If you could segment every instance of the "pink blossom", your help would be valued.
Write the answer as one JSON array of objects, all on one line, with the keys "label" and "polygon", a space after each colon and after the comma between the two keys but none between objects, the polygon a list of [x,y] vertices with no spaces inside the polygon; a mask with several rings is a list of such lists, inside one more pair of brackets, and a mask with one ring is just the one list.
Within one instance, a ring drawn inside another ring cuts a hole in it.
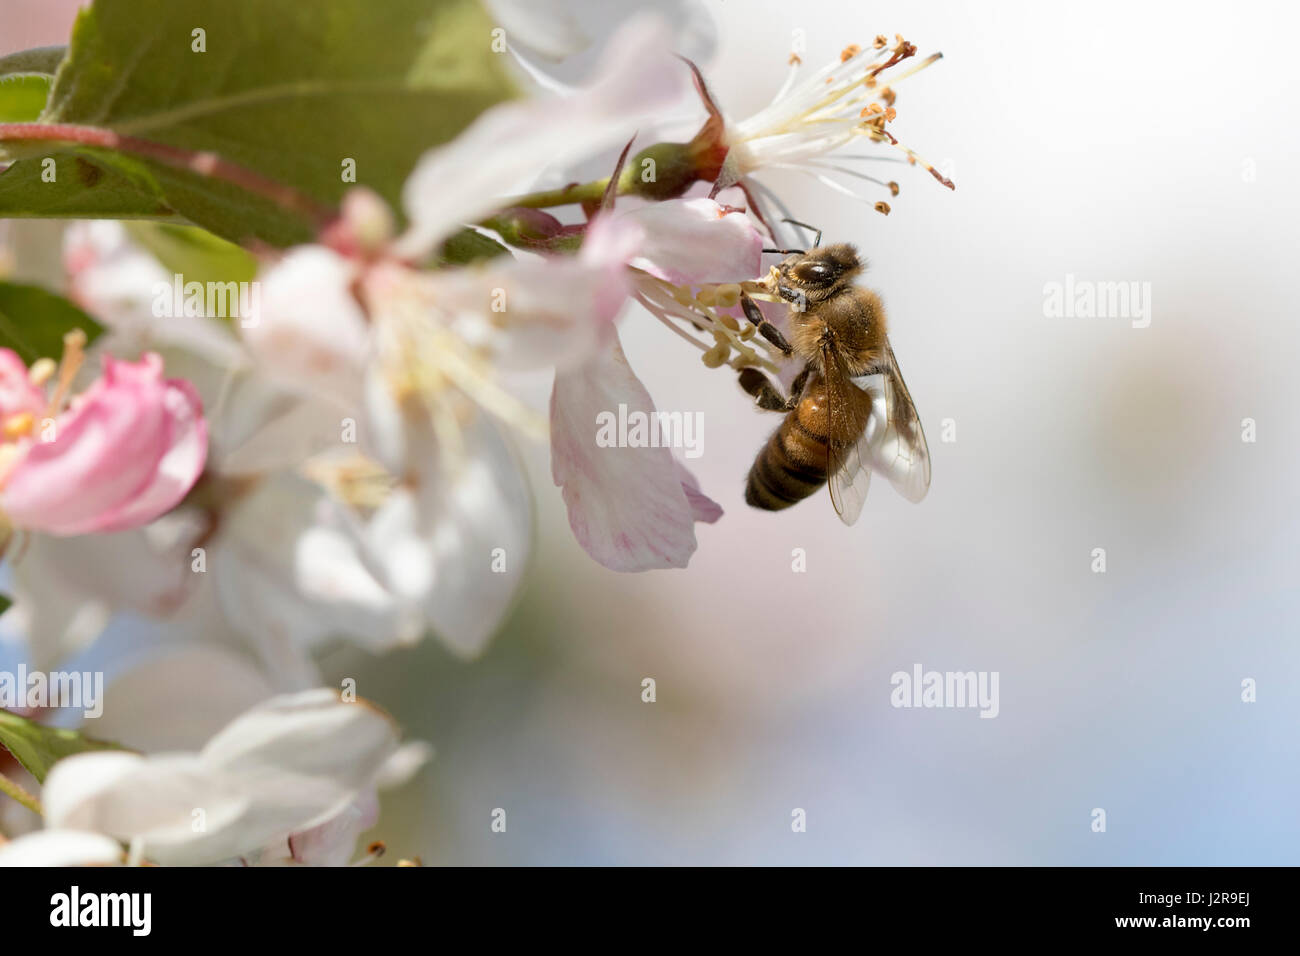
[{"label": "pink blossom", "polygon": [[[551,401],[552,475],[562,489],[571,527],[578,541],[595,560],[612,570],[633,571],[686,566],[696,547],[695,522],[717,522],[723,509],[701,492],[694,478],[666,447],[597,447],[596,416],[621,407],[653,417],[656,410],[651,396],[630,368],[613,333],[612,343],[578,367],[558,369]],[[639,287],[653,286],[667,295],[672,287],[743,281],[758,274],[763,239],[754,223],[742,213],[705,197],[657,203],[596,218],[581,249],[588,261],[612,256],[640,271]]]},{"label": "pink blossom", "polygon": [[55,418],[48,436],[36,421],[32,434],[23,434],[4,448],[11,461],[0,492],[0,506],[13,526],[62,536],[121,530],[146,524],[176,505],[190,489],[204,468],[207,450],[207,429],[198,395],[188,381],[162,378],[162,358],[149,352],[138,362],[119,361],[105,355],[102,376]]},{"label": "pink blossom", "polygon": [[0,348],[0,418],[7,420],[13,416],[27,413],[38,415],[43,411],[47,403],[44,395],[30,380],[27,367],[16,353],[6,348]]},{"label": "pink blossom", "polygon": [[705,283],[729,283],[754,278],[759,274],[761,253],[764,240],[755,223],[744,212],[707,198],[692,198],[659,202],[619,214],[618,218],[635,223],[643,229],[644,237],[641,247],[630,259],[630,265],[675,285],[695,285]]},{"label": "pink blossom", "polygon": [[598,562],[615,571],[635,571],[686,566],[697,545],[694,528],[695,521],[714,522],[723,514],[719,506],[700,492],[693,476],[663,447],[597,447],[597,415],[625,403],[630,412],[654,415],[654,401],[628,364],[616,337],[607,350],[575,371],[557,373],[551,404],[552,472],[555,483],[562,488],[571,527],[579,543]]}]

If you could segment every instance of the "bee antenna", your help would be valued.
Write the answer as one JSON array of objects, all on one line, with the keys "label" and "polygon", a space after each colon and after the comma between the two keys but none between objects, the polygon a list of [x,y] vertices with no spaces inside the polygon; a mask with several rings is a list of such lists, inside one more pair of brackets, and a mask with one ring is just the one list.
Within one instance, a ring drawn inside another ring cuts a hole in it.
[{"label": "bee antenna", "polygon": [[798,249],[789,249],[767,248],[760,250],[764,253],[795,254],[805,254],[806,250]]},{"label": "bee antenna", "polygon": [[781,221],[801,227],[816,234],[813,249],[819,246],[822,235],[822,230],[805,223],[787,218]]}]

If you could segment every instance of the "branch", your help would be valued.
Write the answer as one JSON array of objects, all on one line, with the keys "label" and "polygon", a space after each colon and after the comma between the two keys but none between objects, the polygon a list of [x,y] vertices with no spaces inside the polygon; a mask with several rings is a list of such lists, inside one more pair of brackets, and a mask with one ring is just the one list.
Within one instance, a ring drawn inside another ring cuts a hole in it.
[{"label": "branch", "polygon": [[15,782],[0,774],[0,792],[9,796],[28,809],[37,814],[43,816],[43,810],[38,800]]},{"label": "branch", "polygon": [[337,210],[292,188],[225,159],[215,153],[195,151],[120,134],[110,129],[72,124],[42,123],[0,123],[0,143],[49,143],[98,148],[138,156],[165,165],[229,183],[270,201],[284,209],[302,215],[312,221],[318,232],[337,217]]}]

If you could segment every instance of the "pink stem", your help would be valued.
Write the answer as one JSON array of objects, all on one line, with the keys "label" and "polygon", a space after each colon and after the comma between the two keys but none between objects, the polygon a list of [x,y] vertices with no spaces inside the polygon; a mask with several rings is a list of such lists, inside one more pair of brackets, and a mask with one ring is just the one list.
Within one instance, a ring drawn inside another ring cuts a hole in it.
[{"label": "pink stem", "polygon": [[195,151],[119,134],[109,129],[71,124],[27,123],[0,123],[0,142],[55,142],[100,148],[144,157],[174,168],[186,170],[202,176],[227,182],[269,200],[282,208],[304,216],[311,220],[318,231],[337,217],[337,210],[292,188],[225,159],[215,153]]}]

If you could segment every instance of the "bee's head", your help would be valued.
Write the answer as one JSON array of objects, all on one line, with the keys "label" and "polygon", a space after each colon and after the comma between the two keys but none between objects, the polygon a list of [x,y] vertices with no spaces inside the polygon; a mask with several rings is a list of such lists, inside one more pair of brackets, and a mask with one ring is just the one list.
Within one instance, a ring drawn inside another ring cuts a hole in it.
[{"label": "bee's head", "polygon": [[794,301],[799,298],[811,302],[823,301],[850,285],[863,268],[855,247],[846,242],[789,254],[777,268],[779,276],[778,290],[784,299]]}]

